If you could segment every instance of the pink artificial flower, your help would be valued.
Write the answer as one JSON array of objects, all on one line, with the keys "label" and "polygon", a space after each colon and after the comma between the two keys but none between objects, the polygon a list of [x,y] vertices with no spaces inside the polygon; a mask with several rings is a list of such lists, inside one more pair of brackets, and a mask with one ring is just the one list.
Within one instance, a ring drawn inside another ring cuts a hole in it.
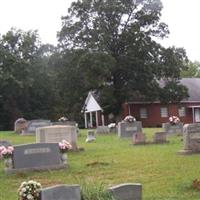
[{"label": "pink artificial flower", "polygon": [[6,148],[4,148],[1,152],[2,155],[6,155],[8,152]]},{"label": "pink artificial flower", "polygon": [[7,149],[12,152],[14,151],[14,147],[12,146],[8,146]]},{"label": "pink artificial flower", "polygon": [[5,148],[5,146],[0,146],[0,154]]}]

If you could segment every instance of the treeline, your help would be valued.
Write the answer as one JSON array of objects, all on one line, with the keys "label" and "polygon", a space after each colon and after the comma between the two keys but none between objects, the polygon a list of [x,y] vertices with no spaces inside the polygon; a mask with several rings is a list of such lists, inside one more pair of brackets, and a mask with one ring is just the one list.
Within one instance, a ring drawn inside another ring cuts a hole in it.
[{"label": "treeline", "polygon": [[[58,34],[58,47],[46,44],[42,44],[36,31],[31,31],[25,32],[21,30],[12,29],[0,37],[0,130],[12,129],[14,121],[21,116],[27,119],[32,119],[41,118],[55,120],[64,115],[71,120],[76,120],[80,125],[83,123],[81,110],[88,92],[88,91],[93,90],[97,92],[105,114],[112,113],[115,117],[119,114],[122,102],[136,100],[147,100],[149,101],[160,100],[164,103],[175,101],[179,101],[187,96],[187,89],[179,84],[179,80],[182,72],[187,69],[187,65],[188,60],[184,49],[175,47],[165,48],[156,42],[155,38],[165,38],[169,33],[167,25],[160,21],[162,5],[160,1],[133,1],[115,0],[111,1],[107,0],[104,1],[98,0],[83,1],[73,2],[66,16],[62,18],[62,28]],[[165,86],[161,86],[158,81],[162,79],[165,83]]]}]

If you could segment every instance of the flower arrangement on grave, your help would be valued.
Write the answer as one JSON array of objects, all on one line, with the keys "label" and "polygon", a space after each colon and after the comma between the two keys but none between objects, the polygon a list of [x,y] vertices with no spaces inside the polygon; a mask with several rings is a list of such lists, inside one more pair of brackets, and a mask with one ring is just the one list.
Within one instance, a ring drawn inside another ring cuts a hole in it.
[{"label": "flower arrangement on grave", "polygon": [[129,115],[125,117],[123,121],[126,122],[131,123],[136,121],[136,120],[133,116]]},{"label": "flower arrangement on grave", "polygon": [[64,117],[59,118],[58,121],[61,122],[65,122],[69,120],[67,118],[63,116]]},{"label": "flower arrangement on grave", "polygon": [[61,140],[63,141],[59,142],[59,146],[61,153],[65,153],[69,150],[72,149],[72,145],[67,141],[65,140]]},{"label": "flower arrangement on grave", "polygon": [[109,125],[108,123],[108,128],[111,128],[109,129],[114,128],[116,127],[116,123],[110,123]]},{"label": "flower arrangement on grave", "polygon": [[171,125],[175,125],[179,123],[180,123],[180,119],[176,116],[170,116],[169,119],[169,121]]},{"label": "flower arrangement on grave", "polygon": [[41,184],[38,182],[31,180],[26,182],[22,182],[18,190],[19,198],[19,200],[39,200],[40,198]]},{"label": "flower arrangement on grave", "polygon": [[14,147],[12,146],[4,147],[6,146],[0,146],[0,158],[2,158],[7,159],[12,157],[14,151]]}]

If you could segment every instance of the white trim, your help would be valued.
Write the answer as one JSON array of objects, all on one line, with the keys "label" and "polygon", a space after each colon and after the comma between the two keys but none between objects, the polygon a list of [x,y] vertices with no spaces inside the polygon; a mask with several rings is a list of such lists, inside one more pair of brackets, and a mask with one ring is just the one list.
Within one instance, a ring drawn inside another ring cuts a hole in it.
[{"label": "white trim", "polygon": [[98,118],[98,111],[96,111],[96,127],[100,126],[99,125]]},{"label": "white trim", "polygon": [[105,125],[104,116],[102,113],[102,126],[104,126]]},{"label": "white trim", "polygon": [[85,126],[85,128],[88,128],[87,121],[87,113],[84,113]]}]

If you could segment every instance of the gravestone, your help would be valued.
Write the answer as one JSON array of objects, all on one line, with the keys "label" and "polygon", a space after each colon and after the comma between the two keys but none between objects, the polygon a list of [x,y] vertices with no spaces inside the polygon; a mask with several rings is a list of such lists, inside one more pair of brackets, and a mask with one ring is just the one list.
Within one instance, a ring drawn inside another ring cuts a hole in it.
[{"label": "gravestone", "polygon": [[117,200],[142,200],[142,185],[138,183],[124,183],[126,184],[122,184],[114,186],[109,188],[108,191],[111,192],[112,196]]},{"label": "gravestone", "polygon": [[37,119],[39,120],[32,120],[28,121],[27,127],[24,131],[23,135],[31,134],[35,134],[36,130],[36,128],[42,127],[49,126],[51,125],[51,121],[49,120]]},{"label": "gravestone", "polygon": [[56,186],[55,186],[47,188],[41,190],[41,200],[81,200],[81,195],[80,186],[78,185],[58,185]]},{"label": "gravestone", "polygon": [[33,144],[29,144],[14,146],[14,151],[12,159],[13,163],[13,168],[11,169],[6,169],[7,174],[8,173],[19,172],[41,170],[58,169],[65,168],[66,166],[63,162],[61,157],[62,157],[59,147],[57,143],[37,143]]},{"label": "gravestone", "polygon": [[14,132],[19,134],[23,133],[25,129],[26,129],[28,124],[27,122],[28,121],[23,118],[20,118],[16,120],[14,126]]},{"label": "gravestone", "polygon": [[153,139],[153,143],[159,144],[166,143],[167,143],[167,133],[165,132],[156,132],[154,135]]},{"label": "gravestone", "polygon": [[193,124],[186,124],[184,125],[183,134],[183,150],[179,151],[179,153],[184,155],[185,154],[200,153],[200,123],[195,123]]},{"label": "gravestone", "polygon": [[13,145],[9,142],[4,140],[0,140],[0,146],[5,146],[6,147],[11,146]]},{"label": "gravestone", "polygon": [[181,123],[171,125],[173,124],[170,123],[163,123],[162,125],[163,130],[164,128],[164,132],[166,132],[170,134],[177,133],[182,134],[183,132],[183,123],[179,122]]},{"label": "gravestone", "polygon": [[96,140],[95,133],[94,131],[90,130],[89,130],[87,134],[86,142],[89,143],[87,142],[92,142]]},{"label": "gravestone", "polygon": [[109,134],[110,132],[110,128],[109,130],[108,126],[99,126],[97,127],[95,132],[97,133],[95,134]]},{"label": "gravestone", "polygon": [[141,133],[142,131],[142,125],[140,121],[131,122],[127,122],[121,121],[123,122],[119,122],[118,125],[118,135],[120,138],[123,137],[133,137],[133,135],[137,133]]},{"label": "gravestone", "polygon": [[144,133],[137,133],[133,135],[133,144],[135,145],[146,144],[146,137]]},{"label": "gravestone", "polygon": [[54,126],[50,126],[38,128],[36,130],[36,143],[51,143],[58,142],[56,143],[63,141],[61,140],[65,140],[69,142],[72,146],[72,150],[77,150],[77,134],[76,127],[74,126],[68,126],[56,125]]},{"label": "gravestone", "polygon": [[59,121],[57,122],[52,122],[52,125],[65,125],[76,126],[77,123],[74,121]]}]

